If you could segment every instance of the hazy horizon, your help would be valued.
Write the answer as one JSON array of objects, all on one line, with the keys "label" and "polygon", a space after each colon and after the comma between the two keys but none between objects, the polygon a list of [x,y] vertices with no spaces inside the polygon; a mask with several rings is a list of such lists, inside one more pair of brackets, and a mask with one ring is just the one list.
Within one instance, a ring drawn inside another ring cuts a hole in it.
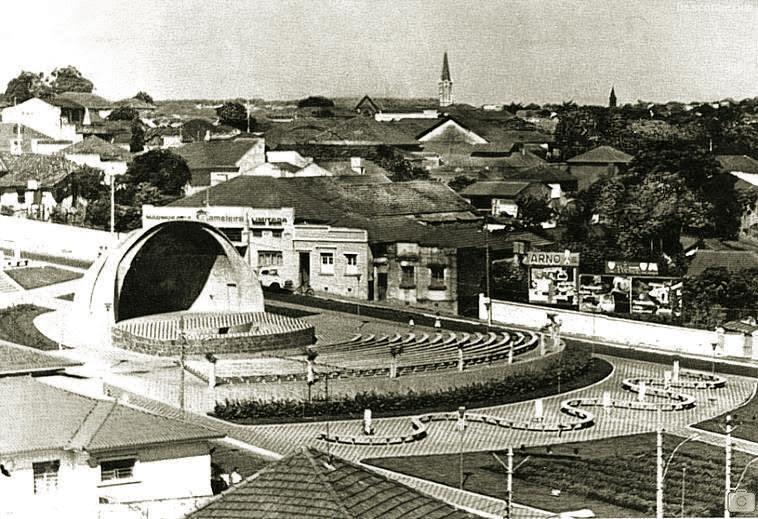
[{"label": "hazy horizon", "polygon": [[255,98],[285,100],[320,94],[332,97],[436,97],[443,52],[448,51],[456,101],[471,104],[522,102],[555,103],[571,99],[581,104],[605,104],[612,85],[621,103],[709,100],[758,97],[758,48],[753,31],[758,24],[758,0],[740,0],[716,2],[642,0],[629,5],[620,1],[487,1],[459,2],[451,0],[259,0],[254,2],[221,0],[148,1],[109,1],[80,0],[65,2],[39,0],[0,6],[0,19],[4,20],[0,41],[9,52],[0,64],[0,89],[22,70],[48,73],[57,66],[74,65],[95,84],[97,94],[114,100],[145,90],[157,99],[208,99]]}]

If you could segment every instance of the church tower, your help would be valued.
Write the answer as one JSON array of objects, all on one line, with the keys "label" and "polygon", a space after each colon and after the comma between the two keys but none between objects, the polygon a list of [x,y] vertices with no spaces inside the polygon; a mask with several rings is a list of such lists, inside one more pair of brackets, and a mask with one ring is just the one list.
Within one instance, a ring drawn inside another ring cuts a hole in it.
[{"label": "church tower", "polygon": [[613,108],[617,106],[617,98],[616,96],[614,87],[612,86],[609,97],[609,107]]},{"label": "church tower", "polygon": [[452,105],[453,103],[452,89],[453,83],[451,79],[449,68],[447,52],[445,52],[443,58],[443,64],[442,71],[439,83],[439,106],[444,107]]}]

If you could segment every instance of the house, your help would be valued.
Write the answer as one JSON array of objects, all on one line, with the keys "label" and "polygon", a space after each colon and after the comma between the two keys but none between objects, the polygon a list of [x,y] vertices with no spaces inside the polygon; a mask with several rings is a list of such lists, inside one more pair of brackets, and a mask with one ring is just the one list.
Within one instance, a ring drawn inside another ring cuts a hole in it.
[{"label": "house", "polygon": [[[276,270],[277,275],[285,274],[284,279],[275,281],[280,286],[323,294],[334,294],[363,300],[391,302],[454,313],[461,309],[460,301],[468,298],[475,301],[484,270],[484,250],[490,240],[490,247],[505,257],[513,253],[514,238],[506,234],[483,237],[481,221],[475,208],[444,184],[426,181],[394,183],[355,183],[352,176],[289,178],[241,176],[160,208],[143,207],[143,220],[202,218],[219,226],[241,251],[250,250],[259,256],[250,258],[251,264],[257,265],[263,282],[267,284],[265,270]],[[534,237],[535,247],[544,245],[545,240]]]},{"label": "house", "polygon": [[69,367],[81,365],[81,363],[43,352],[34,348],[8,343],[0,343],[0,378],[12,376],[42,376],[59,374]]},{"label": "house", "polygon": [[473,515],[397,481],[390,479],[367,467],[310,447],[304,447],[266,467],[213,499],[203,506],[187,515],[185,519],[286,519],[300,517],[331,519],[424,519],[428,518],[449,519],[473,518]]},{"label": "house", "polygon": [[78,169],[79,165],[60,156],[51,156],[35,154],[26,154],[16,155],[8,153],[0,153],[0,206],[6,214],[20,215],[41,220],[49,220],[52,211],[61,201],[69,175]]},{"label": "house", "polygon": [[204,427],[148,413],[109,399],[93,399],[58,388],[31,377],[0,377],[0,389],[3,393],[0,410],[5,419],[0,442],[0,461],[3,471],[0,481],[3,512],[19,518],[58,517],[84,519],[102,517],[101,510],[117,503],[129,503],[134,510],[149,512],[151,502],[211,496],[210,441],[224,436]]},{"label": "house", "polygon": [[381,107],[372,99],[368,95],[364,95],[364,96],[356,105],[354,109],[357,113],[361,115],[373,117],[377,114],[382,112]]},{"label": "house", "polygon": [[131,154],[120,147],[105,141],[95,136],[90,136],[80,142],[65,148],[60,152],[65,158],[80,165],[86,165],[103,171],[107,177],[121,175],[127,172],[128,165],[131,161]]},{"label": "house", "polygon": [[746,155],[719,155],[717,159],[721,167],[722,172],[728,173],[735,178],[734,188],[746,202],[741,217],[739,233],[740,238],[745,238],[758,241],[758,161]]},{"label": "house", "polygon": [[256,167],[266,162],[265,148],[265,141],[261,137],[253,139],[217,140],[194,142],[177,148],[175,152],[186,160],[192,176],[186,191],[188,196],[202,190],[241,175],[251,174]]},{"label": "house", "polygon": [[78,105],[83,109],[81,112],[81,119],[71,121],[84,126],[95,125],[104,121],[115,107],[113,103],[95,94],[82,92],[63,92],[55,97],[52,102],[58,103],[62,106]]},{"label": "house", "polygon": [[590,185],[605,176],[614,176],[624,172],[633,158],[632,156],[610,146],[600,146],[584,153],[571,158],[566,161],[569,166],[569,172],[578,179],[578,190],[584,190]]},{"label": "house", "polygon": [[532,197],[549,201],[551,190],[544,184],[526,181],[480,181],[470,185],[461,191],[460,195],[471,202],[480,212],[494,216],[506,216],[518,219],[520,211],[519,201],[526,197]]},{"label": "house", "polygon": [[7,152],[16,154],[27,153],[52,154],[71,144],[71,141],[57,141],[51,137],[22,124],[16,123],[0,123],[0,152]]},{"label": "house", "polygon": [[730,272],[739,272],[743,270],[758,268],[758,252],[742,250],[698,250],[695,254],[688,268],[686,275],[690,277],[697,276],[704,272],[707,268],[724,268]]},{"label": "house", "polygon": [[157,110],[155,105],[138,98],[133,97],[120,100],[113,103],[113,106],[118,108],[125,107],[136,110],[140,118],[150,117]]},{"label": "house", "polygon": [[54,100],[48,101],[37,98],[31,98],[19,104],[2,109],[2,122],[21,124],[49,137],[54,140],[65,141],[72,143],[78,142],[82,138],[77,133],[77,123],[83,116],[83,107],[73,102],[62,100],[58,101]]},{"label": "house", "polygon": [[342,160],[320,161],[319,166],[331,172],[334,176],[338,176],[345,180],[355,182],[376,182],[389,183],[392,173],[383,168],[373,161],[359,157],[350,157],[349,160]]}]

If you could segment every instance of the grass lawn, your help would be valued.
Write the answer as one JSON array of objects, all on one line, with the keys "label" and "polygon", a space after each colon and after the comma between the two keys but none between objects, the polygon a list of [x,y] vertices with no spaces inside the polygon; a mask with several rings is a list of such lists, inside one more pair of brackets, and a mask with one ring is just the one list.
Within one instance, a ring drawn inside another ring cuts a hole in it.
[{"label": "grass lawn", "polygon": [[25,289],[32,289],[72,280],[82,277],[81,273],[55,267],[51,266],[45,266],[43,267],[28,267],[5,270],[5,273]]},{"label": "grass lawn", "polygon": [[737,427],[733,432],[733,436],[755,442],[758,442],[758,393],[745,404],[738,408],[711,419],[698,423],[694,427],[712,432],[723,433],[726,422],[726,414],[732,415],[733,422]]},{"label": "grass lawn", "polygon": [[[650,433],[597,440],[515,450],[514,459],[514,502],[558,512],[589,508],[599,517],[653,517],[655,513],[655,492],[656,454],[655,434]],[[685,490],[685,516],[723,516],[724,462],[723,448],[695,441],[684,444],[673,458],[665,480],[664,500],[666,517],[680,516],[681,511],[682,466],[686,464]],[[459,483],[459,455],[451,454],[362,460],[369,464],[456,487]],[[499,498],[505,499],[506,471],[489,452],[464,453],[463,461],[465,489]],[[758,491],[758,465],[750,466],[741,487],[753,492]],[[732,485],[752,456],[735,452]],[[682,438],[670,435],[664,435],[664,456],[665,460]],[[561,490],[559,498],[551,495],[552,489]],[[498,451],[498,455],[505,462],[507,453]]]},{"label": "grass lawn", "polygon": [[0,310],[0,339],[35,348],[41,350],[58,350],[58,344],[45,336],[37,330],[32,321],[39,315],[51,311],[48,309],[39,307],[32,305],[19,305]]}]

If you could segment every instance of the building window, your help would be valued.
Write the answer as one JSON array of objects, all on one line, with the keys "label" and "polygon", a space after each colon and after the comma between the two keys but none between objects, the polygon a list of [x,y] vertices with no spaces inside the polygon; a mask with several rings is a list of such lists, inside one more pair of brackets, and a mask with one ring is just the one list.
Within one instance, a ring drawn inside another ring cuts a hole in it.
[{"label": "building window", "polygon": [[123,459],[100,462],[101,472],[101,482],[126,479],[132,479],[134,475],[134,469],[136,461],[134,458]]},{"label": "building window", "polygon": [[25,204],[25,190],[21,189],[20,189],[18,190],[17,191],[17,203],[20,204]]},{"label": "building window", "polygon": [[347,275],[359,275],[358,264],[358,255],[354,253],[345,253],[346,268],[345,273]]},{"label": "building window", "polygon": [[401,266],[401,275],[400,288],[415,288],[415,270],[414,266]]},{"label": "building window", "polygon": [[255,237],[262,237],[263,235],[263,233],[261,229],[252,229],[252,236]]},{"label": "building window", "polygon": [[271,233],[273,238],[281,238],[282,236],[282,230],[272,230]]},{"label": "building window", "polygon": [[283,265],[283,253],[280,251],[258,251],[258,266],[261,267],[275,266],[279,266]]},{"label": "building window", "polygon": [[56,490],[58,486],[58,476],[60,461],[55,459],[54,461],[42,462],[37,462],[33,463],[34,493],[37,494],[44,494],[52,492]]},{"label": "building window", "polygon": [[242,242],[242,228],[220,228],[219,230],[226,235],[229,240],[233,242]]},{"label": "building window", "polygon": [[320,269],[321,274],[334,274],[334,253],[320,253],[321,263],[321,271]]},{"label": "building window", "polygon": [[436,265],[429,267],[430,271],[430,283],[429,288],[439,290],[446,290],[445,281],[445,267]]}]

